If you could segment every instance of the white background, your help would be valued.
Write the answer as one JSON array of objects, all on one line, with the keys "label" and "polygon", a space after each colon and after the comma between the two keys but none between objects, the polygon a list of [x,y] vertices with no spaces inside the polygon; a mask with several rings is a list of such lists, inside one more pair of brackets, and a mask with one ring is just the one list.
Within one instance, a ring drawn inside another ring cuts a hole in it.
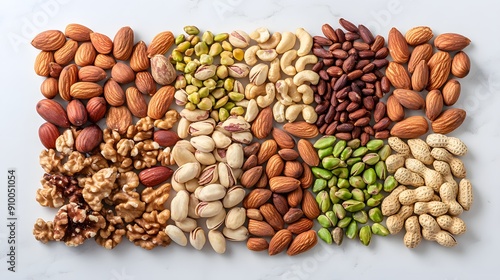
[{"label": "white background", "polygon": [[[168,279],[305,279],[414,279],[466,279],[497,278],[500,224],[498,175],[499,161],[499,120],[500,61],[498,28],[500,24],[499,7],[495,1],[406,1],[399,0],[361,1],[271,1],[267,0],[165,1],[100,1],[52,0],[24,1],[2,0],[0,6],[0,120],[0,279],[144,279],[151,276]],[[342,246],[328,246],[321,242],[310,252],[294,257],[283,254],[269,258],[266,253],[255,253],[247,250],[244,244],[229,244],[226,255],[216,255],[208,245],[200,253],[189,246],[184,248],[174,245],[149,251],[135,246],[126,240],[112,251],[105,250],[91,240],[77,248],[69,248],[61,243],[42,244],[34,239],[31,232],[37,216],[50,220],[56,211],[40,207],[34,198],[43,171],[38,164],[38,155],[43,146],[38,142],[37,130],[42,121],[35,111],[35,104],[40,99],[39,86],[43,79],[34,74],[33,62],[38,52],[29,43],[38,32],[48,29],[64,29],[67,23],[81,23],[112,38],[120,27],[128,25],[135,29],[136,40],[150,41],[155,34],[164,30],[180,33],[184,25],[196,25],[205,31],[224,32],[241,29],[249,32],[260,26],[268,27],[272,31],[293,31],[298,27],[303,27],[314,35],[320,35],[322,23],[329,23],[335,27],[340,17],[369,26],[373,32],[386,36],[391,27],[395,26],[403,32],[416,25],[430,25],[435,33],[452,32],[462,33],[473,41],[466,50],[472,61],[472,70],[469,76],[462,80],[462,95],[457,105],[467,110],[467,120],[453,135],[462,138],[469,147],[469,153],[464,158],[475,192],[475,201],[472,210],[461,215],[468,225],[467,233],[457,238],[459,244],[453,248],[444,248],[427,241],[414,250],[407,249],[402,242],[402,233],[384,238],[376,236],[368,248],[347,239]],[[7,272],[6,255],[6,202],[7,168],[17,168],[18,184],[17,273]]]}]

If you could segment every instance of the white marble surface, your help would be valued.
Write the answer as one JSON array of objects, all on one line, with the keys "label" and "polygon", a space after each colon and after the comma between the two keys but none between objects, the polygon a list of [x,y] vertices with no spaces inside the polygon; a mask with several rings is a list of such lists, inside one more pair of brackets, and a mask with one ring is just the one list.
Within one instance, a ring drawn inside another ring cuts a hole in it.
[{"label": "white marble surface", "polygon": [[[148,276],[170,279],[318,279],[422,279],[497,279],[499,244],[498,240],[500,205],[497,200],[500,196],[500,190],[497,186],[500,150],[497,143],[500,132],[498,117],[500,81],[500,56],[498,50],[500,43],[497,28],[500,24],[499,3],[492,1],[413,1],[391,0],[365,1],[271,1],[267,0],[161,1],[32,0],[28,1],[2,0],[0,4],[0,75],[2,83],[0,109],[1,153],[0,170],[0,279],[108,279],[121,280],[144,279]],[[37,129],[42,122],[35,110],[35,104],[40,99],[39,86],[42,80],[33,73],[33,62],[37,52],[29,43],[34,35],[45,29],[63,29],[70,22],[82,23],[102,33],[112,36],[120,26],[129,25],[136,31],[136,40],[149,41],[158,31],[169,30],[179,33],[184,25],[194,25],[217,32],[239,29],[250,31],[263,25],[274,31],[294,30],[298,27],[304,27],[313,34],[319,34],[321,25],[326,22],[336,26],[339,17],[344,17],[356,23],[363,23],[384,36],[393,25],[404,31],[416,25],[429,25],[437,32],[456,32],[466,34],[473,42],[467,49],[472,61],[472,72],[462,82],[463,91],[457,106],[465,108],[468,114],[466,122],[453,135],[461,137],[469,147],[469,153],[464,159],[475,190],[475,202],[472,210],[463,214],[462,218],[467,222],[468,230],[466,234],[457,238],[459,245],[450,250],[425,241],[415,250],[406,249],[402,243],[402,234],[384,238],[376,237],[368,248],[347,239],[341,247],[328,246],[321,242],[310,252],[293,258],[283,255],[273,257],[248,251],[243,243],[231,244],[226,255],[216,255],[208,246],[201,252],[173,245],[148,252],[125,241],[113,251],[107,251],[91,241],[77,248],[68,248],[61,243],[41,244],[31,234],[33,224],[37,217],[49,219],[54,215],[54,210],[41,208],[34,199],[42,169],[38,165],[38,154],[42,147],[38,140]],[[8,167],[16,167],[19,178],[18,184],[17,273],[8,272],[6,264],[6,173]]]}]

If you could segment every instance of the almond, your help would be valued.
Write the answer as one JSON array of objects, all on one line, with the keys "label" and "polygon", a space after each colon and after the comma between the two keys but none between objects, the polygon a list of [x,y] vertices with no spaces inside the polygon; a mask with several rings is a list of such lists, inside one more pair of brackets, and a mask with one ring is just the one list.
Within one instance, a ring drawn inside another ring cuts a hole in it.
[{"label": "almond", "polygon": [[314,177],[312,172],[309,166],[304,162],[302,162],[303,169],[303,173],[301,177],[299,180],[301,183],[301,188],[305,189],[309,188],[312,184],[314,180]]},{"label": "almond", "polygon": [[85,107],[81,101],[77,99],[73,99],[75,100],[70,101],[67,106],[66,108],[67,114],[69,120],[73,125],[78,127],[81,126],[86,123],[87,119],[87,112]]},{"label": "almond", "polygon": [[402,106],[411,110],[419,110],[425,107],[425,101],[418,92],[407,89],[394,89],[393,94],[397,99]]},{"label": "almond", "polygon": [[267,222],[250,219],[249,218],[248,225],[248,229],[249,233],[255,236],[262,237],[274,236],[275,232],[274,230]]},{"label": "almond", "polygon": [[75,147],[79,152],[84,153],[88,153],[92,151],[99,146],[102,141],[103,137],[103,133],[100,127],[96,125],[91,125],[81,130],[75,140]]},{"label": "almond", "polygon": [[60,133],[57,127],[53,124],[49,122],[46,122],[40,126],[38,131],[39,135],[39,138],[42,144],[48,149],[55,149],[56,147],[55,142],[56,144],[56,140],[60,135]]},{"label": "almond", "polygon": [[321,213],[318,204],[315,199],[313,195],[308,191],[304,191],[303,196],[301,208],[307,218],[312,220],[317,218]]},{"label": "almond", "polygon": [[287,229],[294,234],[299,234],[305,232],[309,230],[313,227],[313,221],[307,218],[300,218],[299,220],[293,223],[288,225]]},{"label": "almond", "polygon": [[260,251],[267,250],[269,246],[269,245],[265,238],[251,237],[247,239],[247,248],[252,251]]},{"label": "almond", "polygon": [[292,241],[293,237],[291,232],[287,229],[283,229],[276,232],[276,233],[271,239],[269,246],[268,252],[270,256],[278,254],[282,252],[286,249],[287,249],[290,244]]},{"label": "almond", "polygon": [[250,155],[245,161],[242,167],[242,170],[245,171],[250,169],[256,166],[257,166],[257,156],[255,155]]},{"label": "almond", "polygon": [[303,190],[302,188],[298,188],[293,191],[287,194],[287,201],[290,207],[298,207],[300,204],[303,198]]},{"label": "almond", "polygon": [[266,188],[268,185],[268,180],[267,176],[263,171],[263,173],[260,178],[256,185],[254,186],[257,188]]},{"label": "almond", "polygon": [[141,171],[138,175],[140,183],[147,187],[153,187],[158,185],[164,182],[169,179],[172,175],[173,174],[173,170],[167,167],[161,166],[156,166],[154,167],[148,168]]},{"label": "almond", "polygon": [[240,183],[243,187],[248,188],[252,188],[257,183],[261,176],[263,171],[263,167],[261,166],[256,166],[248,170],[243,173],[240,179]]},{"label": "almond", "polygon": [[43,81],[40,87],[40,90],[42,94],[45,98],[50,99],[54,98],[58,93],[58,83],[57,79],[53,78],[54,77],[49,77]]},{"label": "almond", "polygon": [[440,50],[445,51],[451,52],[455,51],[459,51],[463,49],[469,45],[471,41],[466,37],[462,35],[454,33],[443,33],[445,34],[441,34],[435,38],[434,43],[435,47]]},{"label": "almond", "polygon": [[317,243],[317,236],[315,231],[313,230],[309,230],[296,236],[290,245],[290,246],[287,251],[288,256],[293,256],[307,251],[314,247]]},{"label": "almond", "polygon": [[153,119],[162,119],[169,108],[174,98],[175,88],[171,86],[163,86],[154,94],[149,103],[147,112],[147,116]]},{"label": "almond", "polygon": [[457,128],[462,124],[466,117],[466,113],[463,109],[454,108],[448,109],[442,112],[431,124],[434,133],[447,134],[453,131]]},{"label": "almond", "polygon": [[394,62],[401,63],[406,63],[410,57],[410,53],[408,45],[405,38],[397,28],[393,27],[390,31],[388,35],[388,48],[390,52],[391,57],[392,57]]},{"label": "almond", "polygon": [[91,39],[90,35],[93,31],[89,28],[83,25],[74,23],[72,23],[66,26],[65,31],[65,35],[69,38],[79,42],[88,41]]},{"label": "almond", "polygon": [[246,157],[250,157],[252,155],[257,155],[258,152],[260,148],[260,144],[259,142],[255,142],[249,145],[246,145],[244,148],[244,156]]},{"label": "almond", "polygon": [[272,132],[272,136],[275,141],[280,148],[281,149],[291,149],[295,147],[295,142],[291,136],[286,132],[278,128],[273,128]]},{"label": "almond", "polygon": [[434,54],[428,62],[430,72],[429,77],[429,84],[427,87],[428,90],[437,89],[441,88],[448,79],[450,73],[451,67],[451,59],[450,54],[446,52],[441,51]]},{"label": "almond", "polygon": [[455,79],[449,79],[444,86],[442,91],[443,99],[445,105],[450,106],[454,105],[460,97],[461,87],[460,82]]},{"label": "almond", "polygon": [[160,33],[155,36],[150,44],[147,49],[147,56],[150,58],[158,54],[165,55],[166,51],[167,52],[174,42],[174,37],[171,31],[165,31]]},{"label": "almond", "polygon": [[417,65],[413,74],[411,78],[412,89],[419,92],[425,89],[428,83],[429,77],[429,69],[426,62],[427,61],[421,60]]},{"label": "almond", "polygon": [[126,84],[132,82],[135,78],[135,74],[133,70],[126,64],[121,62],[119,62],[115,64],[111,70],[111,77],[117,82],[121,84]]},{"label": "almond", "polygon": [[93,46],[90,42],[83,42],[78,48],[74,58],[76,64],[81,67],[88,65],[92,65],[93,64],[96,57],[97,53]]},{"label": "almond", "polygon": [[262,205],[259,209],[263,217],[268,224],[275,230],[280,230],[284,228],[284,222],[282,217],[275,207],[275,206],[270,203],[265,203],[267,204]]},{"label": "almond", "polygon": [[86,110],[88,114],[88,120],[94,123],[95,123],[102,119],[106,113],[107,105],[105,99],[102,97],[94,97],[90,99],[89,99],[86,105]]},{"label": "almond", "polygon": [[298,122],[288,123],[284,124],[283,127],[284,130],[292,135],[302,139],[308,139],[315,138],[319,133],[317,126],[314,124],[310,124],[304,121],[296,121]]},{"label": "almond", "polygon": [[293,149],[282,149],[278,151],[278,153],[282,159],[287,161],[296,160],[299,156],[298,152]]},{"label": "almond", "polygon": [[269,179],[269,184],[270,190],[276,193],[286,193],[290,192],[294,190],[300,186],[300,181],[294,178],[287,177],[283,176],[277,176]]},{"label": "almond", "polygon": [[267,161],[274,155],[277,153],[277,142],[271,139],[270,139],[263,141],[258,152],[257,156],[258,160],[258,164],[261,165]]},{"label": "almond", "polygon": [[252,123],[251,128],[251,130],[254,136],[259,139],[263,139],[267,137],[273,128],[273,117],[271,105],[261,110],[255,119]]},{"label": "almond", "polygon": [[410,89],[411,87],[411,83],[410,78],[407,72],[404,67],[400,64],[395,62],[389,62],[389,63],[386,69],[386,76],[394,87],[396,88],[405,89]]},{"label": "almond", "polygon": [[50,62],[49,65],[49,75],[52,77],[57,78],[59,77],[62,70],[62,66],[54,62]]},{"label": "almond", "polygon": [[107,127],[113,130],[117,131],[121,134],[124,134],[132,123],[132,115],[127,107],[125,106],[115,107],[113,106],[109,108],[106,119],[106,123]]},{"label": "almond", "polygon": [[60,127],[64,128],[68,128],[70,125],[66,112],[62,106],[57,102],[53,100],[47,99],[42,99],[37,103],[36,108],[37,112],[42,118],[48,122]]},{"label": "almond", "polygon": [[31,43],[34,47],[40,50],[45,51],[53,51],[57,50],[62,47],[65,43],[66,42],[66,38],[64,34],[60,31],[58,30],[48,30],[42,32],[35,36]]},{"label": "almond", "polygon": [[111,56],[110,55],[98,54],[95,59],[94,64],[96,66],[101,68],[105,70],[112,69],[112,68],[116,63],[115,59]]},{"label": "almond", "polygon": [[301,209],[297,208],[290,208],[288,212],[283,216],[284,222],[289,224],[293,223],[298,220],[303,216],[303,212]]},{"label": "almond", "polygon": [[35,60],[34,66],[34,70],[37,75],[42,76],[49,76],[50,73],[49,64],[54,61],[53,53],[51,52],[45,51],[41,51],[37,56]]},{"label": "almond", "polygon": [[142,41],[139,41],[134,47],[131,55],[129,64],[132,69],[137,72],[144,71],[145,71],[149,68],[150,64],[150,60],[148,59],[147,52],[147,48],[146,44]]},{"label": "almond", "polygon": [[387,115],[391,120],[395,122],[400,121],[404,119],[405,115],[403,106],[399,103],[398,99],[393,95],[390,95],[387,100]]},{"label": "almond", "polygon": [[278,212],[282,215],[284,215],[289,210],[289,206],[287,200],[285,196],[280,194],[274,193],[273,192],[272,197],[273,205],[275,206]]},{"label": "almond", "polygon": [[258,208],[268,201],[271,197],[272,193],[270,190],[266,189],[255,189],[248,193],[248,194],[243,201],[243,205],[246,209],[257,208]]},{"label": "almond", "polygon": [[134,32],[130,27],[126,26],[119,29],[115,36],[113,40],[113,55],[116,59],[121,60],[128,60],[132,53],[134,42]]},{"label": "almond", "polygon": [[113,47],[113,43],[111,39],[107,36],[103,34],[99,33],[91,33],[90,35],[90,39],[92,44],[98,53],[103,54],[109,54],[111,51]]},{"label": "almond", "polygon": [[104,98],[106,99],[107,103],[111,105],[112,106],[120,106],[124,104],[125,102],[125,94],[122,88],[117,82],[112,79],[109,79],[104,85]]},{"label": "almond", "polygon": [[428,129],[428,124],[425,118],[420,116],[413,116],[405,119],[401,121],[396,123],[393,127],[390,132],[391,135],[401,138],[417,138],[427,133]]},{"label": "almond", "polygon": [[143,118],[147,116],[147,110],[148,106],[144,97],[139,91],[136,87],[130,86],[132,87],[127,88],[125,93],[126,97],[127,105],[129,109],[132,114],[133,115],[139,118]]},{"label": "almond", "polygon": [[90,66],[85,66],[79,69],[78,76],[80,81],[89,82],[98,82],[106,78],[107,76],[106,72],[101,68],[96,66],[94,66],[88,65]]},{"label": "almond", "polygon": [[96,83],[92,82],[77,82],[70,86],[70,93],[71,97],[81,99],[88,99],[101,95],[103,92],[103,87],[100,85]]},{"label": "almond", "polygon": [[442,111],[443,107],[443,97],[440,91],[438,90],[432,90],[427,94],[426,99],[426,105],[425,109],[427,118],[432,121],[436,119]]},{"label": "almond", "polygon": [[54,61],[61,65],[66,65],[70,63],[74,58],[78,48],[78,43],[75,41],[69,38],[61,48],[54,52]]},{"label": "almond", "polygon": [[408,72],[413,73],[418,63],[422,60],[426,61],[426,62],[432,57],[433,53],[433,48],[431,44],[427,43],[421,45],[419,45],[415,47],[411,53],[410,60],[409,58],[408,65]]},{"label": "almond", "polygon": [[426,43],[434,36],[432,31],[430,27],[424,26],[418,26],[412,28],[406,32],[405,37],[407,43],[412,46],[420,45],[424,43]]},{"label": "almond", "polygon": [[266,169],[265,171],[268,178],[272,178],[280,175],[283,171],[284,167],[284,163],[282,159],[278,154],[274,154],[268,161],[266,165]]},{"label": "almond", "polygon": [[77,82],[78,80],[78,69],[77,65],[73,64],[72,64],[65,66],[62,70],[59,77],[58,85],[59,93],[62,99],[66,100],[67,101],[71,100],[71,86]]},{"label": "almond", "polygon": [[157,86],[150,72],[146,71],[144,71],[136,73],[135,84],[139,91],[144,94],[153,95],[156,93],[156,88]]},{"label": "almond", "polygon": [[304,139],[300,139],[297,144],[297,148],[300,156],[304,162],[305,162],[310,166],[318,166],[320,161],[319,157],[316,151],[311,142]]},{"label": "almond", "polygon": [[470,60],[468,56],[465,52],[461,51],[460,51],[455,54],[452,61],[451,72],[455,77],[462,78],[468,75],[471,66],[470,64]]},{"label": "almond", "polygon": [[170,147],[175,145],[180,139],[176,132],[169,130],[157,130],[156,132],[155,130],[153,137],[154,141],[158,143],[160,146],[165,147]]},{"label": "almond", "polygon": [[286,161],[284,169],[283,174],[284,175],[288,177],[296,178],[296,179],[300,178],[303,172],[303,168],[299,161]]}]

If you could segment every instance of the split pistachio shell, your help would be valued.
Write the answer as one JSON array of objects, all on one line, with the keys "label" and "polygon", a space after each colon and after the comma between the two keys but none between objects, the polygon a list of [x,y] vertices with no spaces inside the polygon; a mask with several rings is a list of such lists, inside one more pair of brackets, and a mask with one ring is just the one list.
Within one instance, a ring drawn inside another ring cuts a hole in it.
[{"label": "split pistachio shell", "polygon": [[197,226],[197,222],[195,219],[188,217],[181,221],[175,221],[175,225],[184,232],[188,233],[195,229]]},{"label": "split pistachio shell", "polygon": [[204,120],[208,118],[210,113],[208,112],[210,111],[195,109],[196,110],[182,109],[180,113],[181,117],[185,118],[186,119],[191,122],[194,122]]},{"label": "split pistachio shell", "polygon": [[206,239],[204,231],[201,227],[197,227],[197,228],[193,230],[190,234],[190,243],[195,249],[200,250],[202,249],[206,242]]},{"label": "split pistachio shell", "polygon": [[220,231],[214,230],[210,230],[208,234],[209,243],[216,253],[221,254],[225,253],[226,249],[226,240],[224,236]]},{"label": "split pistachio shell", "polygon": [[190,141],[194,148],[202,152],[212,152],[215,148],[215,143],[211,137],[204,135],[200,136],[192,137]]},{"label": "split pistachio shell", "polygon": [[199,217],[212,217],[218,214],[219,214],[219,212],[223,210],[222,202],[218,201],[213,201],[209,202],[201,202],[197,205],[195,210]]},{"label": "split pistachio shell", "polygon": [[186,246],[188,241],[186,237],[184,232],[181,229],[174,225],[169,225],[165,228],[165,232],[170,238],[170,239],[181,246]]},{"label": "split pistachio shell", "polygon": [[231,137],[233,141],[238,143],[245,144],[249,144],[252,142],[253,138],[253,136],[251,132],[246,131],[244,132],[234,132]]},{"label": "split pistachio shell", "polygon": [[239,185],[229,188],[224,198],[223,199],[223,205],[226,209],[231,208],[239,204],[244,198],[246,193],[243,187]]},{"label": "split pistachio shell", "polygon": [[233,230],[226,227],[222,230],[223,234],[228,240],[233,241],[243,241],[247,239],[249,234],[248,230],[246,227],[242,226],[238,228]]},{"label": "split pistachio shell", "polygon": [[173,149],[172,151],[172,155],[177,165],[181,166],[188,163],[196,163],[198,162],[192,152],[185,148],[176,144]]},{"label": "split pistachio shell", "polygon": [[208,166],[204,168],[200,175],[198,179],[198,184],[201,185],[205,185],[212,184],[218,181],[218,168],[216,164],[214,164]]},{"label": "split pistachio shell", "polygon": [[191,136],[210,135],[212,134],[216,125],[215,121],[213,118],[209,118],[209,119],[201,121],[191,123],[189,127],[189,133]]},{"label": "split pistachio shell", "polygon": [[223,198],[225,196],[226,192],[226,188],[220,184],[210,184],[205,186],[197,188],[195,192],[196,197],[201,201],[205,201],[207,202],[219,200]]},{"label": "split pistachio shell", "polygon": [[175,180],[179,183],[185,183],[199,176],[199,175],[201,171],[201,167],[200,163],[196,162],[190,162],[180,166],[174,173],[173,176]]},{"label": "split pistachio shell", "polygon": [[212,139],[214,140],[216,149],[217,148],[222,148],[224,149],[228,147],[232,143],[231,138],[227,136],[223,133],[221,131],[215,130],[212,134]]},{"label": "split pistachio shell", "polygon": [[212,217],[207,218],[206,221],[206,225],[209,230],[218,229],[222,224],[223,226],[226,216],[226,211],[224,210],[222,211],[221,211],[216,215]]}]

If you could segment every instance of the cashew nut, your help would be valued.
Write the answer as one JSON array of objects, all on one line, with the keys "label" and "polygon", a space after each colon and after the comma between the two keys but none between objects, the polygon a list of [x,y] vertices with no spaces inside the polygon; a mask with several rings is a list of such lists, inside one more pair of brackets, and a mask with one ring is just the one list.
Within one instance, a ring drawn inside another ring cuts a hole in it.
[{"label": "cashew nut", "polygon": [[256,56],[256,52],[261,49],[260,48],[260,47],[256,45],[255,45],[248,48],[247,49],[244,54],[244,59],[246,64],[250,66],[251,66],[255,65],[258,61]]},{"label": "cashew nut", "polygon": [[275,49],[271,49],[267,50],[258,50],[256,54],[258,58],[264,61],[268,62],[274,60],[278,55],[278,54]]},{"label": "cashew nut", "polygon": [[293,83],[293,79],[291,78],[286,78],[285,81],[288,87],[288,95],[291,97],[292,101],[296,103],[301,101],[302,97],[301,98],[301,93],[297,91],[297,86]]},{"label": "cashew nut", "polygon": [[249,100],[252,99],[256,98],[258,96],[265,94],[265,85],[256,85],[249,83],[245,88],[245,98]]},{"label": "cashew nut", "polygon": [[302,102],[305,104],[312,104],[314,100],[314,93],[312,89],[309,85],[305,84],[301,84],[297,89],[298,92],[302,94]]},{"label": "cashew nut", "polygon": [[272,49],[276,48],[282,37],[281,33],[277,32],[274,32],[269,39],[263,43],[259,43],[259,47],[262,49]]},{"label": "cashew nut", "polygon": [[247,108],[249,104],[249,100],[245,99],[243,99],[243,100],[235,102],[235,105],[240,107]]},{"label": "cashew nut", "polygon": [[281,39],[276,47],[276,50],[278,54],[282,54],[291,49],[294,47],[296,41],[296,37],[294,33],[286,31],[288,32],[283,32]]},{"label": "cashew nut", "polygon": [[298,116],[301,112],[305,105],[301,104],[294,104],[287,107],[285,113],[285,119],[289,121],[290,122],[294,122],[297,118]]},{"label": "cashew nut", "polygon": [[281,104],[280,102],[276,102],[274,106],[273,107],[273,115],[276,122],[281,123],[285,121],[285,105]]},{"label": "cashew nut", "polygon": [[[250,99],[252,100],[249,100],[245,115],[244,117],[245,121],[250,122],[252,122],[257,116],[259,112],[259,109],[257,105],[257,101],[254,99]],[[260,98],[259,96],[258,98]]]},{"label": "cashew nut", "polygon": [[270,64],[269,68],[268,77],[269,81],[276,83],[280,78],[281,77],[280,62],[279,58],[275,58]]},{"label": "cashew nut", "polygon": [[311,50],[313,43],[313,39],[311,35],[303,28],[298,28],[296,31],[296,35],[300,42],[300,44],[299,48],[297,52],[298,56],[303,56],[308,54]]},{"label": "cashew nut", "polygon": [[291,65],[293,60],[297,57],[297,51],[295,50],[289,50],[284,53],[281,58],[280,63],[281,70],[286,74],[290,76],[292,76],[296,74],[297,73],[295,67]]},{"label": "cashew nut", "polygon": [[270,106],[275,99],[276,95],[275,91],[276,91],[274,83],[267,83],[265,88],[266,92],[266,95],[260,96],[257,97],[257,103],[259,107],[264,108]]},{"label": "cashew nut", "polygon": [[315,72],[311,70],[305,70],[303,71],[298,73],[293,77],[293,81],[295,85],[299,86],[305,83],[306,82],[308,82],[314,85],[316,85],[319,81],[319,75]]},{"label": "cashew nut", "polygon": [[288,96],[288,87],[287,83],[283,80],[278,80],[275,85],[276,87],[276,92],[277,92],[276,96],[279,102],[283,104],[284,105],[288,105],[286,106],[293,104],[292,100],[290,96]]},{"label": "cashew nut", "polygon": [[318,62],[318,57],[312,54],[310,54],[308,55],[302,56],[298,58],[295,64],[295,68],[297,72],[301,72],[301,71],[305,70],[307,64],[314,64]]},{"label": "cashew nut", "polygon": [[318,118],[318,116],[314,108],[315,107],[313,107],[309,105],[304,105],[304,107],[302,111],[302,116],[305,121],[312,124],[316,122]]},{"label": "cashew nut", "polygon": [[249,34],[250,38],[254,40],[258,43],[262,43],[266,42],[269,38],[270,37],[270,33],[268,29],[264,27],[259,27],[261,28],[257,28],[256,30]]}]

